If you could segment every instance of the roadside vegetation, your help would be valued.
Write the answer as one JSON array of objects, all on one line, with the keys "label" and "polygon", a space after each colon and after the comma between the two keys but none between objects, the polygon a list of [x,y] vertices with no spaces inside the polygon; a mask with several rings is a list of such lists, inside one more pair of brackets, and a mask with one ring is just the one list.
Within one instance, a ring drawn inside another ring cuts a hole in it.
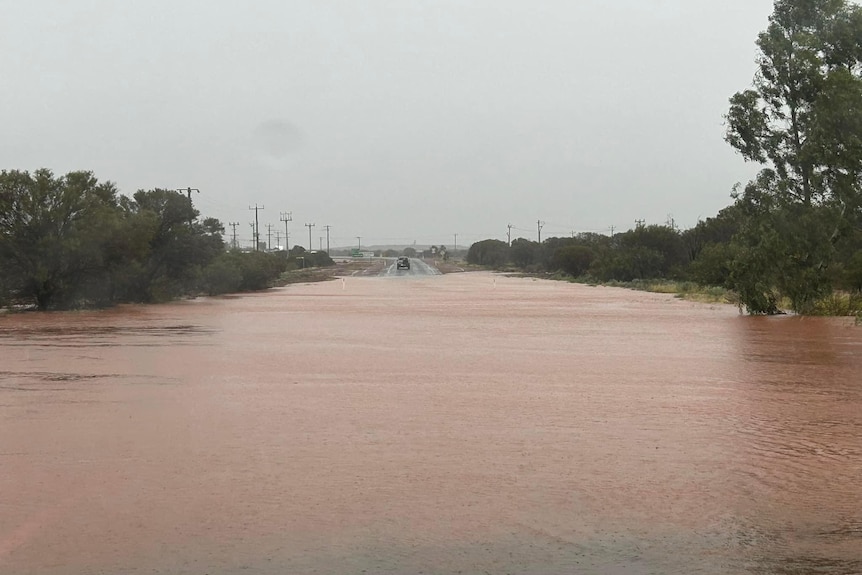
[{"label": "roadside vegetation", "polygon": [[527,273],[560,273],[589,282],[639,282],[642,287],[657,279],[664,290],[667,281],[692,282],[706,290],[724,289],[751,314],[774,314],[790,311],[801,314],[854,315],[862,313],[862,76],[862,8],[845,0],[777,0],[767,29],[757,37],[759,70],[751,87],[732,95],[726,118],[726,141],[747,161],[759,164],[762,169],[754,180],[733,190],[733,204],[691,229],[679,232],[673,225],[641,225],[612,237],[586,233],[570,238],[550,238],[540,244],[519,238],[510,244],[487,239],[471,246],[467,261],[495,268],[510,266]]},{"label": "roadside vegetation", "polygon": [[294,269],[332,265],[332,260],[324,252],[306,253],[299,245],[289,252],[272,253],[229,251],[223,243],[223,225],[215,218],[202,218],[187,196],[172,190],[140,190],[131,198],[119,194],[112,182],[99,182],[91,172],[74,172],[58,177],[46,168],[33,173],[18,171],[0,171],[0,305],[44,310],[110,306],[121,302],[160,302],[182,297],[264,289],[277,283],[284,273]]}]

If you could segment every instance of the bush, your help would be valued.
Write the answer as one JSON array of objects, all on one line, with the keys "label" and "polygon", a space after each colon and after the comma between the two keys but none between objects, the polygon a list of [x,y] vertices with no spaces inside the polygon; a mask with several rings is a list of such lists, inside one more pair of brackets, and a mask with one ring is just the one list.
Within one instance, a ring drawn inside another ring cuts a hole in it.
[{"label": "bush", "polygon": [[242,272],[239,268],[235,259],[231,258],[229,254],[225,254],[219,257],[204,269],[202,275],[202,290],[209,295],[215,295],[234,292],[238,291],[243,281],[243,276]]},{"label": "bush", "polygon": [[573,245],[557,248],[550,260],[549,265],[551,269],[560,270],[574,277],[578,277],[584,275],[589,269],[596,256],[593,250],[585,246]]}]

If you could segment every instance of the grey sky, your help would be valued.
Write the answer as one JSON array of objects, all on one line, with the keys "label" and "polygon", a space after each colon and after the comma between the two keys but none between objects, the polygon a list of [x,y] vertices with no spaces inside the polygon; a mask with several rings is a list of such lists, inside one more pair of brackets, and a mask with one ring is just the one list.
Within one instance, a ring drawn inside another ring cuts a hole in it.
[{"label": "grey sky", "polygon": [[193,186],[203,191],[192,199],[203,214],[239,224],[237,234],[248,242],[253,203],[266,206],[259,219],[283,231],[278,212],[292,211],[291,243],[309,244],[306,223],[314,223],[314,248],[329,223],[333,245],[395,243],[446,244],[505,237],[507,223],[517,227],[513,235],[536,239],[536,220],[546,220],[543,236],[630,228],[636,218],[662,224],[670,213],[685,228],[729,205],[730,186],[755,172],[721,140],[728,97],[749,85],[754,72],[755,36],[766,26],[772,0],[364,0],[262,0],[243,2],[188,0],[0,0],[0,169],[93,170],[100,179],[114,180],[125,195],[141,188]]}]

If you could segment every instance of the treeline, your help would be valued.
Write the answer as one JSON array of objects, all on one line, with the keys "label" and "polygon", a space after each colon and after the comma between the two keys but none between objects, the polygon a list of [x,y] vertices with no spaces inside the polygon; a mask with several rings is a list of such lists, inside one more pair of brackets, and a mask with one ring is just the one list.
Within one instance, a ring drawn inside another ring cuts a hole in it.
[{"label": "treeline", "polygon": [[[119,194],[114,184],[98,181],[91,172],[79,171],[58,177],[49,170],[43,168],[33,173],[13,170],[0,172],[0,305],[36,306],[41,310],[107,306],[123,302],[158,302],[188,295],[226,293],[267,288],[286,270],[298,266],[297,254],[226,251],[222,236],[224,228],[216,218],[202,218],[187,196],[172,190],[156,189],[138,192],[131,198]],[[317,254],[318,261],[302,262],[306,265],[333,263],[325,254]]]},{"label": "treeline", "polygon": [[[798,236],[795,243],[775,235],[764,236],[759,244],[752,243],[748,230],[755,225],[761,225],[747,212],[743,199],[690,229],[681,231],[666,225],[641,225],[613,236],[593,233],[578,234],[573,237],[551,237],[540,243],[521,238],[512,241],[511,246],[502,241],[490,239],[474,243],[467,252],[468,263],[499,269],[515,269],[528,273],[560,273],[589,282],[635,282],[639,280],[668,280],[697,283],[702,286],[719,286],[735,292],[751,313],[778,313],[781,302],[799,313],[811,313],[815,305],[837,289],[854,295],[862,306],[862,229],[853,230],[845,235],[828,250],[828,265],[821,269],[814,263],[806,274],[799,246],[807,240]],[[757,298],[763,294],[769,298],[770,306],[764,307]]]},{"label": "treeline", "polygon": [[525,241],[513,242],[512,248],[483,242],[472,250],[471,260],[478,262],[510,260],[517,266],[538,265],[545,269],[560,269],[579,275],[586,272],[601,280],[655,277],[690,278],[703,283],[723,285],[735,291],[750,313],[771,314],[785,306],[799,313],[809,313],[836,289],[858,292],[862,281],[862,94],[862,8],[845,0],[776,0],[767,29],[758,36],[758,70],[751,88],[732,95],[726,118],[726,141],[746,160],[763,167],[755,179],[734,192],[734,203],[714,218],[680,234],[661,226],[640,227],[613,238],[587,236],[570,240],[550,240],[537,247]]}]

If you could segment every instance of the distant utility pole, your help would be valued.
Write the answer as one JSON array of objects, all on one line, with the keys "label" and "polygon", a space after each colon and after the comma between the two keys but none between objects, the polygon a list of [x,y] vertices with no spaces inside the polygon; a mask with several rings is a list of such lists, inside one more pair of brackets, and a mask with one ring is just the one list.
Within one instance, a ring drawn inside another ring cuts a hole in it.
[{"label": "distant utility pole", "polygon": [[361,251],[361,236],[356,236],[356,238],[358,241],[358,250]]},{"label": "distant utility pole", "polygon": [[676,229],[675,222],[674,218],[672,214],[668,214],[667,218],[667,224],[674,232]]},{"label": "distant utility pole", "polygon": [[459,234],[454,234],[454,243],[453,254],[456,250],[457,252],[457,235]]},{"label": "distant utility pole", "polygon": [[285,226],[285,243],[286,249],[289,253],[290,248],[289,241],[288,222],[292,221],[292,212],[280,212],[280,221],[284,222]]},{"label": "distant utility pole", "polygon": [[258,214],[259,210],[265,209],[264,206],[258,206],[256,203],[254,207],[249,206],[249,210],[255,210],[254,237],[254,243],[255,241],[254,250],[258,251],[259,247],[259,219]]},{"label": "distant utility pole", "polygon": [[537,220],[538,238],[538,243],[541,244],[541,233],[542,229],[546,222],[539,220]]},{"label": "distant utility pole", "polygon": [[316,224],[312,223],[311,224],[307,223],[305,225],[309,230],[309,250],[313,250],[312,239],[312,228],[316,226]]},{"label": "distant utility pole", "polygon": [[256,231],[255,222],[250,222],[250,225],[252,229],[252,238],[254,250],[257,251],[256,238]]},{"label": "distant utility pole", "polygon": [[[196,188],[186,187],[188,188],[182,188],[175,190],[181,193],[187,193],[190,204],[192,204],[191,197],[191,192],[194,191],[200,194],[200,190]],[[189,222],[190,228],[194,218],[190,217]]]},{"label": "distant utility pole", "polygon": [[233,222],[232,222],[228,224],[232,229],[232,248],[235,249],[237,248],[236,231],[236,227],[240,224]]},{"label": "distant utility pole", "polygon": [[508,228],[507,235],[507,242],[510,247],[511,245],[511,231],[514,226],[512,224],[508,224],[507,227]]},{"label": "distant utility pole", "polygon": [[615,226],[613,225],[611,225],[610,228],[611,235],[611,239],[615,238],[614,237]]},{"label": "distant utility pole", "polygon": [[323,236],[319,236],[319,251],[323,251],[322,245],[323,243]]},{"label": "distant utility pole", "polygon": [[635,219],[636,227],[636,228],[640,228],[644,226],[645,220],[641,219],[637,219],[636,221]]},{"label": "distant utility pole", "polygon": [[281,247],[281,239],[280,241],[281,234],[280,230],[276,230],[275,235],[276,233],[276,245],[277,247]]},{"label": "distant utility pole", "polygon": [[327,245],[326,251],[327,255],[330,251],[330,232],[331,226],[329,225],[325,225],[327,226],[324,226],[326,230],[326,247]]},{"label": "distant utility pole", "polygon": [[191,188],[189,187],[185,188],[180,188],[175,190],[181,193],[187,193],[189,201],[191,202],[191,192],[193,191],[199,193],[200,193],[200,190],[196,188]]},{"label": "distant utility pole", "polygon": [[267,236],[267,251],[271,250],[271,244],[272,228],[272,224],[267,224],[268,233]]}]

